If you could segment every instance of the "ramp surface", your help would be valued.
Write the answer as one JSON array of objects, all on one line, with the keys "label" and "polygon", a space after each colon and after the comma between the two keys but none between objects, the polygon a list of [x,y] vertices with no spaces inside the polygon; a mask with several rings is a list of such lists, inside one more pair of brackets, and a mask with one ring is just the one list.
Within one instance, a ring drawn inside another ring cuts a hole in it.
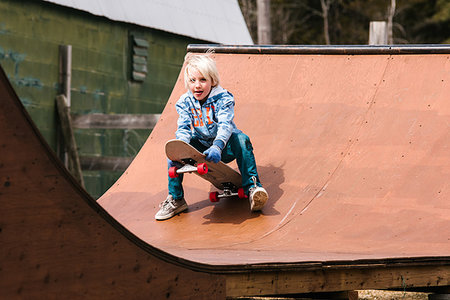
[{"label": "ramp surface", "polygon": [[124,226],[149,244],[181,258],[214,265],[331,261],[439,256],[450,256],[450,129],[450,60],[448,54],[366,55],[335,55],[237,54],[215,53],[222,86],[230,90],[236,98],[236,125],[252,139],[261,179],[271,198],[261,213],[251,213],[246,200],[230,199],[214,205],[207,200],[211,185],[195,176],[185,176],[185,191],[190,210],[166,222],[154,222],[159,203],[167,196],[167,174],[163,143],[174,137],[177,117],[174,104],[185,89],[180,76],[159,122],[138,156],[122,177],[98,202]]},{"label": "ramp surface", "polygon": [[266,54],[255,46],[249,53],[221,53],[220,47],[215,54],[221,76],[221,85],[232,92],[236,99],[236,123],[252,140],[261,178],[271,198],[261,213],[251,213],[246,200],[228,199],[215,204],[209,202],[208,193],[215,188],[196,176],[185,176],[185,190],[189,211],[164,222],[154,221],[158,205],[167,196],[167,169],[163,144],[174,137],[177,116],[173,105],[184,90],[180,77],[159,122],[139,154],[125,173],[97,203],[79,187],[47,146],[14,92],[4,72],[0,71],[0,289],[6,298],[75,298],[185,298],[210,299],[231,296],[340,291],[369,288],[437,287],[450,285],[450,127],[450,48],[435,52],[404,54],[394,51],[367,53],[354,52],[311,54],[289,52]]}]

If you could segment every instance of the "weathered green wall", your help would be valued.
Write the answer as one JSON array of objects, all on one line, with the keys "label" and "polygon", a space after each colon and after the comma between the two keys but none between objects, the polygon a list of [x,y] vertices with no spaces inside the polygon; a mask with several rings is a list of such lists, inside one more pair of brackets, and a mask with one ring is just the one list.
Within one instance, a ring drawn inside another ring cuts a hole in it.
[{"label": "weathered green wall", "polygon": [[[59,45],[72,45],[72,88],[71,97],[72,113],[106,113],[110,114],[125,113],[160,113],[165,105],[179,72],[186,50],[187,44],[202,42],[193,39],[120,22],[114,22],[105,18],[41,1],[32,1],[0,0],[0,63],[5,70],[21,100],[51,147],[56,150],[56,134],[57,122],[55,104],[55,97],[59,90],[58,82],[59,62]],[[85,130],[77,129],[75,133],[80,155],[129,157],[137,153],[149,134],[149,130]],[[143,83],[134,82],[130,78],[130,68],[131,50],[130,33],[137,33],[149,43],[147,64],[148,74]],[[99,196],[117,179],[121,172],[83,171],[87,190],[95,197]]]}]

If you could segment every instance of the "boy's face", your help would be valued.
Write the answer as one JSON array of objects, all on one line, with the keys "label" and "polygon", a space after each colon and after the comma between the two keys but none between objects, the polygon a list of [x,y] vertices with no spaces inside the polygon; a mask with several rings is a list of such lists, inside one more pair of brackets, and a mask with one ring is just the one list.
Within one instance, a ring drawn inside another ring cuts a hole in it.
[{"label": "boy's face", "polygon": [[211,78],[203,76],[197,69],[193,68],[192,68],[188,70],[188,78],[189,76],[188,85],[189,89],[192,93],[194,96],[196,100],[200,101],[204,100],[208,96],[210,92],[212,87],[212,83]]}]

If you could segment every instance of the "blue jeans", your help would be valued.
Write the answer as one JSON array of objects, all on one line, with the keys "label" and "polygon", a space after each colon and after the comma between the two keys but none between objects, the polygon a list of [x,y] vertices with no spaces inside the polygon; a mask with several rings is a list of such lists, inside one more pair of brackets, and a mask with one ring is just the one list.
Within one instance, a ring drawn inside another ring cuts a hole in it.
[{"label": "blue jeans", "polygon": [[[251,142],[248,136],[241,132],[239,133],[233,133],[223,150],[221,159],[224,163],[228,163],[236,159],[242,178],[242,185],[246,194],[254,184],[252,178],[252,176],[256,177],[258,187],[261,185],[257,171],[256,163]],[[175,199],[180,199],[184,197],[184,193],[182,184],[183,178],[183,174],[181,174],[176,178],[169,178],[169,185],[168,183],[169,194]],[[199,151],[203,153],[208,148],[195,139],[191,139],[190,144]]]}]

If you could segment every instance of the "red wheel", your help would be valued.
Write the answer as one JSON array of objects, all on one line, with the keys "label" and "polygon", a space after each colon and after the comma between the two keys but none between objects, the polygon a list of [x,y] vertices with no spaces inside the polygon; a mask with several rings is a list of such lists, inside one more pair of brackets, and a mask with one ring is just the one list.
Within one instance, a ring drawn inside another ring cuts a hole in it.
[{"label": "red wheel", "polygon": [[208,172],[208,167],[206,163],[201,163],[197,165],[197,170],[198,174],[203,175],[207,174]]},{"label": "red wheel", "polygon": [[171,178],[175,178],[179,176],[179,174],[177,172],[177,167],[170,167],[168,173],[169,173],[169,177]]},{"label": "red wheel", "polygon": [[219,193],[217,192],[212,192],[209,194],[209,198],[211,202],[219,202]]},{"label": "red wheel", "polygon": [[243,188],[239,188],[238,191],[238,197],[242,199],[243,198],[247,198],[246,194],[245,193]]}]

